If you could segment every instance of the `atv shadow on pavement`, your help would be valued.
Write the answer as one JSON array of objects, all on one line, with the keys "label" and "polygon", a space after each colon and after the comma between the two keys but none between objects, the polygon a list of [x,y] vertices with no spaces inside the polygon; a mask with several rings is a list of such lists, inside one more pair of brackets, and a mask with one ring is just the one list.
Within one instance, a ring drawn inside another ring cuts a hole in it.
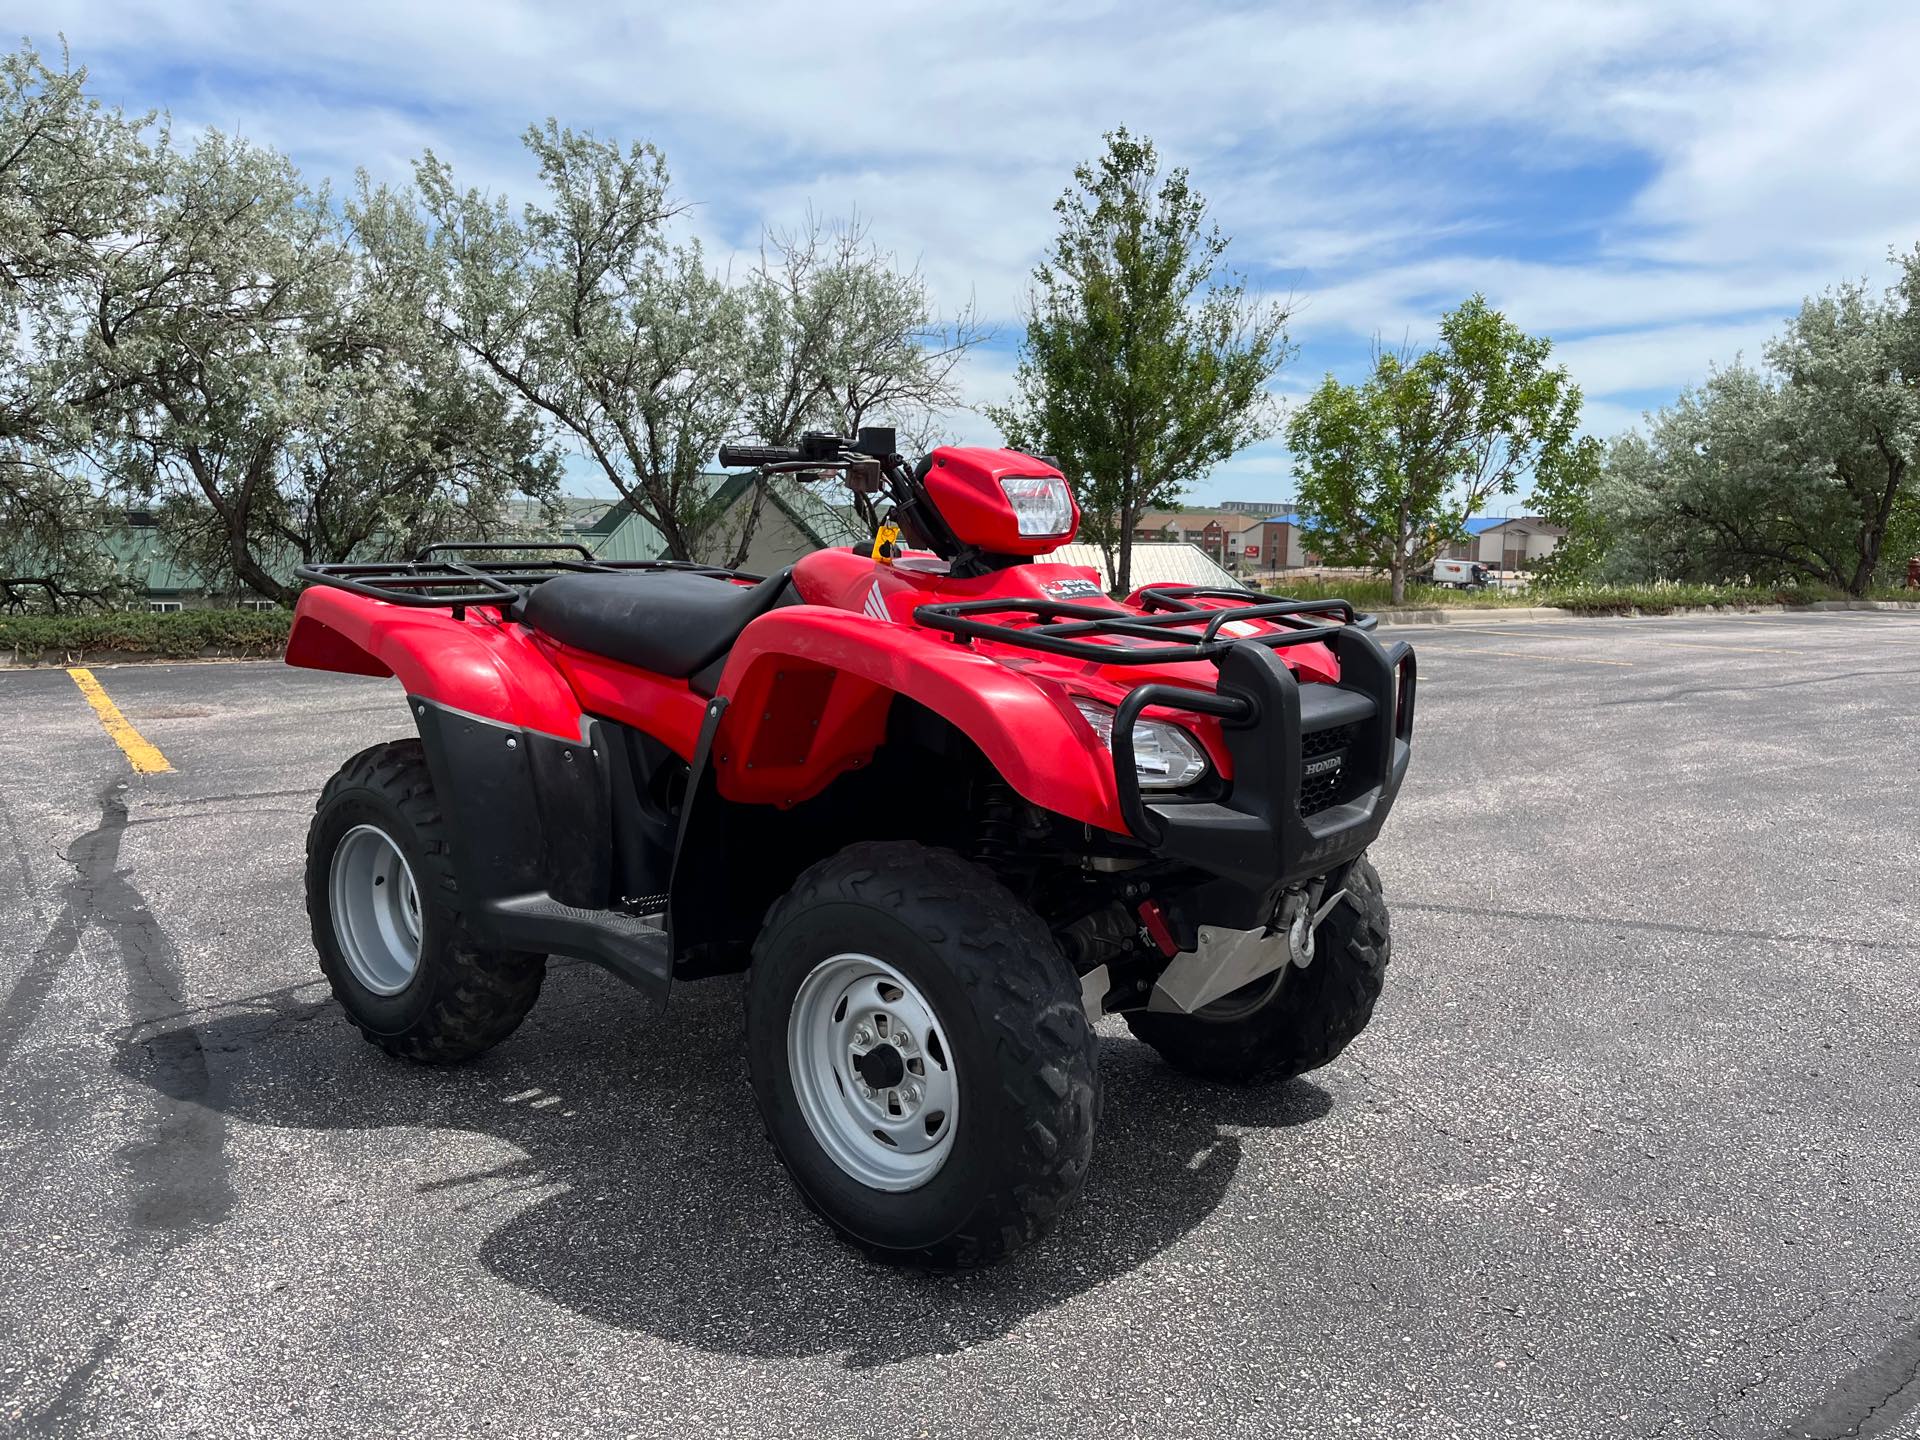
[{"label": "atv shadow on pavement", "polygon": [[392,1061],[364,1043],[317,986],[215,1011],[196,1026],[161,1021],[133,1030],[118,1048],[117,1069],[172,1099],[199,1099],[246,1123],[324,1131],[397,1127],[470,1130],[498,1138],[523,1152],[507,1164],[419,1183],[418,1204],[428,1212],[514,1205],[513,1191],[544,1192],[486,1237],[479,1258],[494,1275],[594,1321],[717,1352],[766,1358],[845,1354],[849,1367],[876,1366],[979,1344],[1148,1262],[1202,1224],[1220,1204],[1242,1160],[1236,1127],[1284,1127],[1314,1121],[1332,1108],[1328,1093],[1304,1079],[1263,1090],[1230,1090],[1181,1078],[1132,1038],[1104,1038],[1105,1114],[1092,1171],[1079,1200],[1050,1238],[991,1270],[952,1276],[917,1275],[866,1261],[808,1212],[762,1139],[741,1056],[739,986],[726,980],[679,987],[666,1017],[589,966],[554,966],[543,998],[518,1034],[475,1065],[439,1071]]}]

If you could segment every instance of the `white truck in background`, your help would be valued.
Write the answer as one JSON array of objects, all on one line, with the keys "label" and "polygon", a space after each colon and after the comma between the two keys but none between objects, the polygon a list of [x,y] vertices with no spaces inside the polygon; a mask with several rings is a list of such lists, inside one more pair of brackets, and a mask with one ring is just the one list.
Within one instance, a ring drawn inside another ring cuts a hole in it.
[{"label": "white truck in background", "polygon": [[1416,574],[1414,579],[1437,586],[1467,590],[1481,590],[1495,582],[1490,568],[1477,562],[1453,559],[1437,559]]}]

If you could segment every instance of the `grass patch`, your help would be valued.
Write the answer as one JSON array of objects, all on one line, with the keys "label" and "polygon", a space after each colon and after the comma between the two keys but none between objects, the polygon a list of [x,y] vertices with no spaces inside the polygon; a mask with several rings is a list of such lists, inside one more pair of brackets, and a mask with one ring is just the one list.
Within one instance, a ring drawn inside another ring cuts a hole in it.
[{"label": "grass patch", "polygon": [[[1391,600],[1390,582],[1377,578],[1341,580],[1303,578],[1271,584],[1267,591],[1278,597],[1304,599],[1345,598],[1363,610],[1399,609],[1553,607],[1584,615],[1667,614],[1683,608],[1710,607],[1736,608],[1778,604],[1794,605],[1847,598],[1838,591],[1814,585],[1754,586],[1667,582],[1634,586],[1585,585],[1472,592],[1415,584],[1407,586],[1405,601],[1396,606]],[[1915,600],[1915,592],[1884,588],[1873,591],[1867,598]]]},{"label": "grass patch", "polygon": [[1768,587],[1674,583],[1642,586],[1583,586],[1544,591],[1536,602],[1584,615],[1667,614],[1686,608],[1737,608],[1779,604],[1801,604],[1838,597],[1825,589],[1801,586]]},{"label": "grass patch", "polygon": [[1373,578],[1341,579],[1304,579],[1284,580],[1265,587],[1273,596],[1292,599],[1346,599],[1365,612],[1386,609],[1428,609],[1463,606],[1482,608],[1523,607],[1541,604],[1534,591],[1504,592],[1500,591],[1466,592],[1435,586],[1409,583],[1405,600],[1397,606],[1391,600],[1391,588],[1388,580]]},{"label": "grass patch", "polygon": [[166,614],[130,611],[40,615],[0,615],[0,650],[20,662],[46,658],[77,661],[90,655],[127,654],[179,659],[196,658],[209,651],[222,655],[257,658],[277,655],[286,643],[292,611],[185,610]]}]

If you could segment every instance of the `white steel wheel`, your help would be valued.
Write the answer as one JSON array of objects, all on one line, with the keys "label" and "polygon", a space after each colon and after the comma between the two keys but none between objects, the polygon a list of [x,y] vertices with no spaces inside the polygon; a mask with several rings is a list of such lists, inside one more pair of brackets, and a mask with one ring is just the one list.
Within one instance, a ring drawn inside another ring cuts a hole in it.
[{"label": "white steel wheel", "polygon": [[952,1049],[928,1000],[900,971],[873,956],[848,953],[822,960],[802,981],[791,1008],[787,1030],[788,1063],[799,1108],[815,1140],[840,1169],[865,1186],[888,1192],[908,1191],[929,1182],[951,1154],[958,1116],[959,1093]]},{"label": "white steel wheel", "polygon": [[419,966],[422,924],[418,892],[410,866],[394,839],[379,827],[361,823],[342,835],[332,855],[329,878],[329,903],[338,945],[353,978],[375,995],[392,996],[407,988]]}]

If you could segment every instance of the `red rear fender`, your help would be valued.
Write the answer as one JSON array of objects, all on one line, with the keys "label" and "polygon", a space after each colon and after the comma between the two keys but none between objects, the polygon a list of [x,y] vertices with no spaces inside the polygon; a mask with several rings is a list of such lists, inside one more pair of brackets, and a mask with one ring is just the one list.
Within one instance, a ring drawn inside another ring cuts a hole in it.
[{"label": "red rear fender", "polygon": [[584,711],[566,681],[529,632],[516,625],[502,623],[494,610],[472,607],[460,621],[445,609],[398,606],[316,585],[304,591],[297,604],[285,656],[289,665],[351,674],[396,676],[408,693],[475,716],[568,739],[579,739]]},{"label": "red rear fender", "polygon": [[721,795],[742,802],[791,803],[815,796],[839,775],[866,762],[884,739],[887,713],[895,695],[915,700],[965,733],[1012,788],[1034,805],[1123,834],[1110,758],[1059,687],[940,636],[825,607],[795,606],[772,612],[750,624],[732,651],[718,691],[731,702],[716,734],[711,757]]}]

